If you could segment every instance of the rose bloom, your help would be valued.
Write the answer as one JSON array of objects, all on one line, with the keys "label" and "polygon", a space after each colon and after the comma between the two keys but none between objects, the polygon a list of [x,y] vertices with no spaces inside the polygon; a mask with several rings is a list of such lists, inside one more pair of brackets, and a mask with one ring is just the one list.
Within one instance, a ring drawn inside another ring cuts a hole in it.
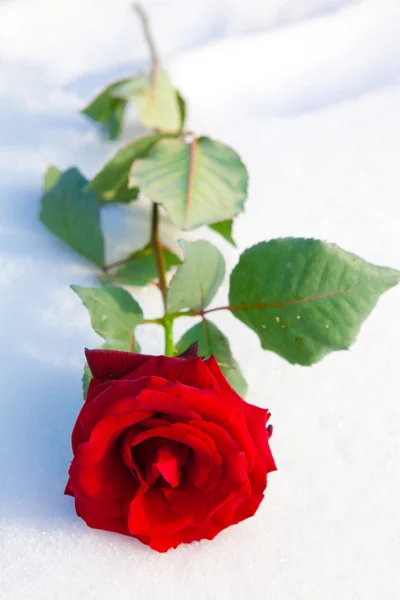
[{"label": "rose bloom", "polygon": [[197,356],[197,347],[192,347],[179,357],[153,356],[115,351],[95,350],[85,352],[93,376],[85,403],[78,416],[72,435],[73,458],[69,471],[69,479],[65,493],[74,497],[77,514],[91,527],[130,535],[160,552],[203,538],[212,539],[222,530],[254,515],[263,498],[268,473],[276,469],[268,441],[273,427],[265,428],[270,412],[245,402],[228,384],[214,356],[206,360]]}]

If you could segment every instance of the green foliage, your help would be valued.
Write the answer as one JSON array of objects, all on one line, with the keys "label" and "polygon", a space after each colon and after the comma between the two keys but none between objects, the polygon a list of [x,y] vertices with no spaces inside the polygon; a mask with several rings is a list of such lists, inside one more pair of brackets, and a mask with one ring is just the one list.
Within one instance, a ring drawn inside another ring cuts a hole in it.
[{"label": "green foliage", "polygon": [[235,242],[232,236],[233,219],[222,221],[209,225],[210,228],[219,234],[224,238],[231,244],[234,246],[236,246]]},{"label": "green foliage", "polygon": [[41,200],[40,218],[44,225],[55,235],[72,248],[95,264],[100,266],[104,264],[104,241],[100,225],[100,221],[98,201],[95,194],[85,191],[88,182],[78,169],[73,168],[61,173],[54,167],[50,167],[45,176],[45,191]]},{"label": "green foliage", "polygon": [[[104,283],[112,282],[121,285],[144,286],[153,281],[158,279],[157,264],[152,246],[149,244],[140,250],[132,254],[127,262],[109,274],[99,277],[99,280]],[[165,266],[167,272],[174,267],[180,265],[182,262],[178,256],[166,248],[162,248],[162,253],[164,258]]]},{"label": "green foliage", "polygon": [[230,384],[237,392],[240,396],[244,397],[247,390],[247,384],[241,372],[238,364],[233,357],[230,348],[228,340],[213,322],[204,319],[185,333],[176,346],[178,353],[183,353],[193,342],[198,342],[198,348],[199,356],[203,356],[207,358],[214,355],[219,363],[222,371]]},{"label": "green foliage", "polygon": [[196,138],[190,143],[174,139],[162,140],[153,147],[148,157],[133,162],[129,187],[139,187],[151,200],[164,205],[172,222],[181,229],[191,229],[203,225],[227,220],[242,211],[247,192],[247,172],[239,157],[231,148],[205,137]]},{"label": "green foliage", "polygon": [[178,100],[177,92],[171,85],[168,76],[164,71],[157,69],[153,75],[149,76],[143,76],[143,91],[136,98],[136,102],[140,120],[145,127],[152,129],[157,129],[167,132],[175,132],[180,131],[182,119],[182,107]]},{"label": "green foliage", "polygon": [[305,365],[310,365],[320,360],[331,351],[346,349],[354,342],[362,323],[372,310],[381,294],[400,281],[400,272],[387,268],[375,266],[354,255],[344,251],[335,245],[312,239],[286,238],[260,243],[244,252],[231,275],[229,300],[233,314],[257,333],[264,349],[272,350],[290,362]]},{"label": "green foliage", "polygon": [[138,159],[146,157],[153,146],[160,140],[170,135],[160,133],[139,138],[119,150],[111,159],[96,175],[92,181],[88,184],[87,189],[100,195],[104,203],[111,202],[128,202],[137,198],[139,192],[139,188],[128,188],[129,171],[133,162]]},{"label": "green foliage", "polygon": [[62,171],[57,167],[53,165],[50,165],[47,169],[45,174],[44,177],[44,184],[43,186],[45,191],[47,191],[56,184],[62,174]]},{"label": "green foliage", "polygon": [[167,300],[167,306],[168,312],[175,312],[185,308],[198,311],[202,310],[210,303],[214,296],[224,277],[225,271],[225,265],[223,257],[216,247],[205,241],[190,242],[182,241],[181,244],[183,248],[185,257],[183,265],[178,268],[170,283]]},{"label": "green foliage", "polygon": [[82,112],[91,119],[101,124],[110,139],[116,139],[120,135],[124,113],[127,103],[131,101],[136,104],[140,121],[147,128],[160,130],[166,132],[176,132],[180,131],[185,114],[183,99],[171,85],[168,76],[161,69],[156,69],[152,75],[141,75],[135,78],[126,79],[115,82],[103,90]]},{"label": "green foliage", "polygon": [[117,349],[129,351],[133,351],[135,343],[134,331],[136,327],[143,319],[143,314],[139,305],[133,297],[125,290],[111,285],[102,287],[82,287],[73,285],[72,288],[80,297],[84,305],[89,311],[92,326],[96,333],[105,339],[107,343],[107,348]]},{"label": "green foliage", "polygon": [[82,377],[82,385],[84,401],[86,398],[88,389],[90,382],[92,378],[92,374],[90,370],[89,366],[87,362],[85,362],[85,364]]},{"label": "green foliage", "polygon": [[185,100],[182,96],[178,90],[175,90],[177,96],[177,100],[179,109],[180,117],[180,130],[183,131],[186,119],[187,113],[187,109]]},{"label": "green foliage", "polygon": [[82,111],[82,113],[101,125],[106,135],[111,139],[115,139],[119,137],[121,131],[124,112],[127,104],[127,99],[119,97],[119,89],[132,80],[126,79],[114,83],[108,86],[86,107]]}]

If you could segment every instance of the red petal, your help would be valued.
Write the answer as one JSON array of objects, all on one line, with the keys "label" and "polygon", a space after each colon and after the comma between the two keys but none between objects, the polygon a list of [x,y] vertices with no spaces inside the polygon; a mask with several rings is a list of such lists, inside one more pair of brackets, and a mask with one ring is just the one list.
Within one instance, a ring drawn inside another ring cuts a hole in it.
[{"label": "red petal", "polygon": [[149,546],[154,550],[163,553],[183,543],[190,543],[204,539],[212,540],[222,529],[219,525],[205,524],[198,527],[189,526],[174,534],[162,536],[137,536],[137,539],[143,543]]},{"label": "red petal", "polygon": [[[77,418],[72,435],[72,446],[74,454],[79,444],[88,440],[95,425],[105,416],[109,414],[116,414],[126,412],[130,413],[135,412],[135,396],[143,389],[148,387],[152,388],[169,385],[165,380],[158,378],[145,377],[132,381],[117,380],[106,384],[105,388],[95,397],[84,404]],[[100,388],[99,385],[96,390]]]},{"label": "red petal", "polygon": [[136,412],[129,414],[123,414],[108,416],[99,421],[95,426],[88,441],[80,444],[77,450],[76,457],[80,464],[86,466],[97,462],[103,458],[106,452],[114,446],[117,440],[122,434],[125,431],[133,425],[149,417],[153,413],[145,412]]},{"label": "red petal", "polygon": [[180,515],[174,512],[168,504],[164,496],[157,490],[150,488],[147,492],[141,496],[134,498],[130,505],[128,525],[132,535],[139,536],[167,535],[172,534],[186,527],[190,522],[190,518],[186,515]]},{"label": "red petal", "polygon": [[197,341],[193,343],[184,351],[184,352],[178,355],[179,358],[189,358],[198,357],[198,342]]},{"label": "red petal", "polygon": [[90,350],[86,349],[85,352],[88,364],[92,373],[93,377],[103,380],[118,379],[128,374],[144,363],[153,358],[153,355],[146,355],[128,352],[124,352],[111,350]]},{"label": "red petal", "polygon": [[255,513],[264,497],[264,494],[253,494],[252,496],[242,502],[239,506],[233,518],[233,523],[237,523],[245,519],[252,517]]},{"label": "red petal", "polygon": [[157,453],[154,463],[162,477],[173,487],[177,487],[179,484],[181,476],[181,471],[179,466],[178,459],[167,443],[162,444]]},{"label": "red petal", "polygon": [[105,500],[116,499],[130,499],[136,493],[138,486],[129,470],[125,466],[117,449],[113,448],[101,461],[87,466],[79,463],[79,450],[71,465],[69,471],[69,487],[74,493],[75,497],[87,496],[93,499]]},{"label": "red petal", "polygon": [[200,415],[202,420],[212,422],[220,426],[227,431],[240,448],[245,452],[251,469],[255,459],[255,450],[253,441],[249,433],[245,418],[241,410],[229,403],[225,399],[225,395],[221,397],[219,391],[207,390],[199,390],[195,388],[187,386],[182,386],[177,383],[170,386],[168,390],[171,395],[180,396],[187,407]]},{"label": "red petal", "polygon": [[202,389],[209,388],[215,388],[217,383],[211,372],[207,367],[202,358],[183,358],[175,357],[157,356],[142,364],[135,372],[135,376],[140,376],[151,375],[165,378],[172,383],[177,382]]},{"label": "red petal", "polygon": [[[188,407],[185,402],[180,399],[178,395],[169,393],[172,386],[168,385],[161,391],[148,389],[144,389],[140,392],[135,400],[135,409],[141,411],[146,411],[154,413],[162,413],[166,415],[171,415],[185,422],[192,419],[200,419],[199,415]],[[115,410],[120,410],[120,407],[124,405],[122,401],[121,404],[115,404]]]},{"label": "red petal", "polygon": [[164,438],[177,441],[187,445],[191,447],[195,453],[199,455],[202,459],[216,462],[220,462],[221,459],[217,453],[211,449],[209,445],[204,442],[200,437],[196,431],[184,424],[175,424],[168,427],[158,427],[139,433],[132,444],[136,446],[142,442],[151,438],[156,437]]},{"label": "red petal", "polygon": [[130,535],[130,533],[125,519],[121,518],[109,517],[96,514],[86,507],[84,502],[82,502],[78,499],[75,499],[75,505],[77,514],[85,521],[88,526],[97,529],[104,530],[121,534]]}]

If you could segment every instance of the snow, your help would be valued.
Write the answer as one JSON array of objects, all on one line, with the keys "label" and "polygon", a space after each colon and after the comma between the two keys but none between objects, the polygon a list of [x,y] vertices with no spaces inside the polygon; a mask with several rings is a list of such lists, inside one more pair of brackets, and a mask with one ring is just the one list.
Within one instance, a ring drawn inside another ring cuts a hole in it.
[{"label": "snow", "polygon": [[[68,437],[81,403],[82,347],[98,345],[86,312],[68,284],[93,285],[93,271],[47,233],[37,219],[42,172],[50,162],[64,168],[75,163],[90,177],[119,145],[102,141],[93,127],[76,112],[110,78],[135,72],[145,55],[145,49],[128,1],[95,0],[16,0],[0,3],[0,262],[2,361],[0,416],[0,597],[12,600],[107,600],[200,598],[292,600],[393,600],[400,597],[399,389],[400,385],[398,308],[400,289],[384,294],[350,352],[334,353],[312,368],[295,367],[260,349],[256,336],[228,314],[214,314],[214,320],[227,333],[250,386],[248,400],[271,409],[274,428],[272,448],[280,471],[271,475],[265,501],[255,517],[222,533],[213,542],[203,541],[160,556],[134,540],[89,529],[75,516],[71,499],[62,496],[71,455]],[[251,182],[246,210],[234,227],[240,250],[261,240],[284,235],[312,236],[333,241],[375,263],[400,268],[398,158],[400,150],[400,6],[397,0],[331,1],[327,0],[219,1],[146,2],[168,70],[189,101],[190,127],[237,147],[249,167]],[[110,208],[103,213],[112,258],[145,242],[146,205],[138,203],[132,209]],[[139,333],[144,351],[160,353],[162,336],[157,326],[148,326]],[[158,313],[159,300],[154,290],[134,291],[149,317]],[[214,235],[231,268],[239,254]],[[176,241],[178,233],[165,225],[164,239]],[[176,337],[190,324],[184,318],[176,324]],[[225,302],[226,282],[214,304]],[[123,136],[127,141],[136,129],[131,124]]]}]

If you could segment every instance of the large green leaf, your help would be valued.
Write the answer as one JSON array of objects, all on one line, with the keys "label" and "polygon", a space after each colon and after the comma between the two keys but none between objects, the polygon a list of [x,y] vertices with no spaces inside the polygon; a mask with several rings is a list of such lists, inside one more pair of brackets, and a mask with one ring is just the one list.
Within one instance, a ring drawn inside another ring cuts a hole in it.
[{"label": "large green leaf", "polygon": [[82,287],[73,285],[72,288],[80,297],[84,305],[89,310],[92,326],[95,332],[106,340],[108,348],[121,349],[129,351],[133,351],[135,343],[134,331],[136,326],[143,320],[143,314],[141,308],[134,298],[125,290],[111,285],[102,287]]},{"label": "large green leaf", "polygon": [[98,200],[95,194],[85,191],[88,181],[75,167],[63,172],[56,180],[56,172],[47,172],[45,178],[45,184],[48,188],[42,196],[40,218],[44,225],[55,235],[75,250],[94,263],[100,266],[104,264],[104,240],[101,230]]},{"label": "large green leaf", "polygon": [[162,70],[156,69],[153,75],[141,75],[135,78],[126,79],[115,82],[102,91],[82,112],[87,116],[101,124],[110,138],[114,139],[118,137],[121,131],[123,116],[126,105],[129,101],[136,103],[140,120],[145,127],[168,132],[176,132],[181,130],[183,105],[177,92],[171,85],[167,75]]},{"label": "large green leaf", "polygon": [[231,275],[229,301],[233,314],[257,333],[263,348],[274,351],[292,363],[310,365],[318,361],[331,351],[347,349],[356,338],[362,323],[372,310],[381,294],[400,281],[400,272],[395,270],[370,264],[353,254],[346,252],[335,245],[312,239],[284,238],[258,244],[244,252]]},{"label": "large green leaf", "polygon": [[171,281],[168,292],[167,303],[168,312],[174,312],[186,308],[197,311],[201,311],[210,303],[214,296],[224,277],[225,271],[225,265],[223,257],[216,247],[205,241],[200,241],[192,242],[182,241],[181,244],[183,248],[185,257],[183,265],[178,268]]},{"label": "large green leaf", "polygon": [[148,157],[134,162],[131,170],[130,187],[139,187],[151,200],[164,205],[172,222],[181,229],[190,229],[203,225],[230,219],[242,210],[247,191],[247,172],[239,157],[231,148],[205,137],[201,137],[189,143],[175,139],[162,140],[153,147]]},{"label": "large green leaf", "polygon": [[[99,280],[104,283],[112,282],[121,285],[145,286],[158,278],[157,266],[152,246],[149,244],[140,250],[132,254],[128,260],[120,267],[103,276],[99,277]],[[168,271],[172,268],[181,264],[181,259],[167,248],[162,249],[166,270]]]},{"label": "large green leaf", "polygon": [[104,202],[128,202],[137,198],[139,192],[139,188],[128,188],[129,171],[133,162],[137,159],[145,157],[149,152],[156,142],[170,135],[159,133],[139,138],[122,148],[112,157],[87,186],[88,190],[98,193],[102,198]]},{"label": "large green leaf", "polygon": [[229,220],[222,221],[209,225],[210,228],[219,234],[224,238],[231,244],[234,246],[236,246],[235,242],[232,236],[232,232],[233,220],[229,218]]},{"label": "large green leaf", "polygon": [[219,363],[222,371],[230,384],[243,398],[247,390],[247,384],[239,368],[238,364],[233,357],[230,348],[228,340],[213,322],[205,319],[194,326],[183,335],[176,347],[178,353],[182,353],[193,343],[198,342],[198,354],[207,358],[214,355]]}]

